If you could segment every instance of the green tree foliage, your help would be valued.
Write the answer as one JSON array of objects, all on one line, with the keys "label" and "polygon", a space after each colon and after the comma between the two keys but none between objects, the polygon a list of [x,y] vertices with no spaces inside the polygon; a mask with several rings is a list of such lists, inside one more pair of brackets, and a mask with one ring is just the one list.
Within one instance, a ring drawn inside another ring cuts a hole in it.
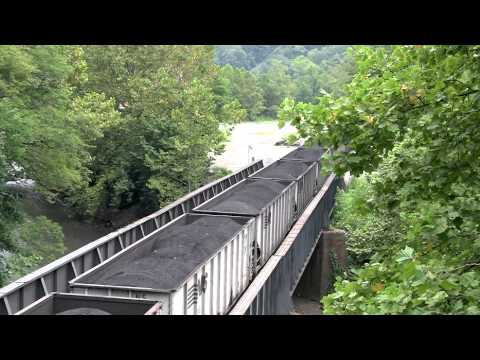
[{"label": "green tree foliage", "polygon": [[65,250],[64,243],[64,236],[60,226],[43,216],[32,218],[22,216],[21,221],[16,221],[14,227],[9,228],[9,235],[11,238],[11,245],[7,249],[0,247],[0,286],[16,280],[21,277],[43,265],[54,260],[63,255]]},{"label": "green tree foliage", "polygon": [[217,68],[217,75],[213,81],[212,90],[214,94],[215,108],[215,113],[220,123],[225,124],[231,124],[245,121],[247,117],[247,110],[243,108],[239,100],[235,98],[232,98],[230,91],[230,81],[226,77],[222,76],[222,68]]},{"label": "green tree foliage", "polygon": [[[480,187],[480,146],[478,140],[478,116],[480,96],[480,78],[477,58],[480,54],[480,46],[400,46],[371,48],[362,46],[354,49],[357,72],[352,81],[345,89],[345,96],[336,98],[324,92],[316,105],[285,101],[281,118],[293,118],[301,136],[334,149],[344,148],[325,156],[327,167],[340,174],[350,170],[355,176],[369,171],[368,186],[372,194],[370,205],[375,210],[371,215],[392,225],[402,234],[398,239],[385,230],[385,241],[389,246],[377,246],[368,263],[354,271],[353,275],[337,281],[335,292],[324,299],[326,313],[427,313],[479,313],[478,300],[480,245],[479,213]],[[355,242],[368,235],[367,229],[360,235],[351,230]],[[360,213],[358,209],[352,209],[352,216]]]},{"label": "green tree foliage", "polygon": [[241,122],[247,119],[247,110],[245,110],[237,99],[235,99],[223,104],[218,108],[216,113],[220,123],[224,124],[228,124]]},{"label": "green tree foliage", "polygon": [[291,77],[288,72],[288,67],[283,64],[278,60],[274,60],[270,65],[267,71],[259,76],[259,85],[263,90],[265,105],[265,109],[264,114],[268,116],[275,117],[277,113],[278,107],[284,98],[294,96],[295,86]]},{"label": "green tree foliage", "polygon": [[[311,102],[316,102],[320,89],[336,95],[342,94],[343,86],[351,80],[355,71],[353,61],[344,55],[348,46],[342,45],[333,46],[301,45],[237,45],[233,46],[216,46],[216,60],[218,64],[231,66],[248,70],[257,80],[257,84],[261,89],[264,105],[257,116],[276,117],[278,108],[284,98],[291,97],[298,101]],[[246,82],[239,81],[240,78],[246,78],[245,72],[234,74],[230,71],[229,78],[236,79],[236,91],[230,91],[229,96],[237,99],[248,112],[254,103],[259,103],[260,92],[254,91],[255,97],[259,99],[254,102],[246,100],[242,94],[251,92],[255,88],[253,78]],[[214,92],[224,99],[229,90],[229,81],[220,77]],[[248,120],[256,117],[248,113]]]},{"label": "green tree foliage", "polygon": [[340,191],[337,195],[336,201],[337,209],[335,213],[333,226],[341,228],[345,230],[347,234],[347,247],[350,263],[357,266],[364,264],[379,250],[386,251],[392,244],[399,240],[401,233],[397,223],[394,222],[387,212],[382,209],[375,206],[373,202],[375,193],[370,183],[370,178],[365,174],[359,177],[353,179],[347,191]]},{"label": "green tree foliage", "polygon": [[3,250],[0,250],[0,286],[6,285],[10,282],[14,281],[30,272],[35,270],[40,266],[42,262],[42,258],[37,255],[24,255],[19,252],[11,252]]},{"label": "green tree foliage", "polygon": [[17,246],[22,250],[22,254],[29,256],[39,256],[42,263],[47,263],[52,261],[61,256],[65,251],[63,240],[63,233],[60,226],[43,216],[41,216],[34,218],[28,218],[14,231],[17,238]]},{"label": "green tree foliage", "polygon": [[255,65],[257,65],[265,60],[278,46],[276,45],[242,45],[243,50],[254,60]]},{"label": "green tree foliage", "polygon": [[153,209],[200,185],[205,179],[211,160],[209,154],[220,151],[226,135],[219,128],[219,123],[233,121],[233,117],[245,116],[236,102],[227,102],[219,104],[213,93],[214,79],[217,70],[213,63],[213,48],[208,46],[89,46],[85,48],[89,80],[83,91],[99,91],[114,102],[115,107],[127,103],[119,118],[109,117],[102,137],[98,140],[92,153],[94,159],[89,187],[82,194],[85,198],[78,201],[91,206],[84,208],[90,213],[129,206],[139,201],[148,209]]},{"label": "green tree foliage", "polygon": [[345,85],[351,81],[355,72],[355,64],[352,58],[348,56],[344,56],[339,60],[325,60],[318,64],[320,71],[319,79],[318,80],[321,85],[322,89],[334,96],[339,96],[344,95],[344,91]]},{"label": "green tree foliage", "polygon": [[302,102],[317,103],[317,98],[321,92],[326,92],[335,97],[343,94],[344,87],[352,78],[355,71],[352,59],[343,56],[341,59],[335,58],[328,61],[324,60],[318,64],[306,56],[300,56],[291,63],[291,76],[295,82],[295,90],[293,98]]},{"label": "green tree foliage", "polygon": [[309,51],[307,47],[299,45],[284,45],[280,46],[277,46],[270,52],[268,56],[255,66],[251,71],[256,74],[259,74],[268,71],[269,68],[275,61],[280,62],[286,66],[290,69],[292,63],[296,58],[307,55]]},{"label": "green tree foliage", "polygon": [[11,231],[20,220],[21,215],[20,215],[16,205],[17,203],[17,198],[16,194],[10,191],[5,185],[9,175],[7,172],[7,159],[4,150],[4,136],[2,132],[0,132],[0,249],[5,248],[10,250],[13,246],[11,236]]},{"label": "green tree foliage", "polygon": [[223,90],[222,90],[227,102],[230,102],[236,100],[240,103],[241,107],[246,110],[246,120],[253,121],[264,111],[264,100],[262,88],[259,86],[259,82],[255,76],[246,70],[240,68],[236,68],[230,65],[226,65],[221,68],[219,76],[221,78]]},{"label": "green tree foliage", "polygon": [[229,64],[235,67],[246,69],[250,69],[255,65],[256,59],[246,52],[244,48],[240,45],[225,45],[216,47],[215,58],[217,64],[221,65],[225,65]]},{"label": "green tree foliage", "polygon": [[23,179],[35,179],[36,189],[51,201],[59,200],[66,194],[76,191],[88,183],[88,168],[90,161],[85,133],[85,124],[77,122],[71,116],[76,97],[74,88],[85,80],[82,70],[81,49],[76,46],[0,46],[0,250],[2,272],[0,281],[6,281],[21,276],[27,271],[63,253],[63,236],[58,228],[51,230],[56,226],[41,219],[29,220],[18,209],[19,193],[4,185],[8,181],[15,181]]},{"label": "green tree foliage", "polygon": [[296,99],[307,102],[316,103],[317,99],[316,98],[322,88],[322,84],[320,81],[321,71],[319,67],[305,56],[295,58],[292,64],[292,75],[296,80],[295,100]]},{"label": "green tree foliage", "polygon": [[332,45],[330,46],[326,46],[309,48],[309,50],[306,56],[318,65],[319,65],[326,61],[339,63],[342,62],[346,51],[350,47],[345,45]]},{"label": "green tree foliage", "polygon": [[2,228],[6,232],[2,235],[8,238],[8,245],[0,243],[0,286],[12,281],[63,255],[65,250],[63,233],[61,227],[55,223],[42,216],[34,218],[30,218],[22,214],[18,213],[14,221],[6,221],[7,227]]},{"label": "green tree foliage", "polygon": [[3,280],[22,275],[22,268],[26,271],[63,253],[61,230],[43,218],[29,219],[17,210],[17,194],[4,186],[4,182],[33,178],[37,190],[51,201],[60,201],[86,217],[99,219],[123,207],[138,203],[148,212],[203,184],[210,176],[211,155],[220,152],[228,135],[228,124],[246,118],[246,111],[234,96],[226,102],[216,96],[213,89],[218,69],[214,62],[213,46],[113,46],[0,46],[0,254]]},{"label": "green tree foliage", "polygon": [[24,178],[35,179],[39,190],[51,197],[59,193],[80,187],[86,181],[87,167],[89,159],[86,147],[78,128],[71,127],[71,119],[67,116],[73,97],[72,85],[68,82],[75,76],[75,67],[71,60],[74,48],[59,46],[0,46],[0,128],[4,136],[4,152],[9,180]]},{"label": "green tree foliage", "polygon": [[[152,175],[149,181],[149,187],[156,190],[161,197],[161,200],[168,201],[196,188],[201,185],[208,175],[211,160],[208,154],[213,150],[217,152],[221,149],[218,145],[224,141],[224,134],[219,131],[219,123],[214,113],[213,92],[199,81],[194,81],[189,88],[185,89],[179,96],[182,105],[171,112],[171,121],[175,123],[178,130],[178,134],[170,145],[175,151],[166,152],[162,149],[155,149],[149,146],[146,156],[146,162],[152,171]],[[183,186],[178,186],[178,181],[183,181]]]}]

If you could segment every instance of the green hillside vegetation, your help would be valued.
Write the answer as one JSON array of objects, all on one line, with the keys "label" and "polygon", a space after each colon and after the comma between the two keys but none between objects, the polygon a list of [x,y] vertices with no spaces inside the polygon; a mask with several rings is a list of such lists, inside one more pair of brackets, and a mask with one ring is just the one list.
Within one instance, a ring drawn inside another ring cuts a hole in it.
[{"label": "green hillside vegetation", "polygon": [[231,100],[237,100],[240,105],[247,113],[246,120],[252,121],[261,118],[276,118],[279,105],[286,98],[292,98],[298,101],[310,102],[315,103],[321,90],[337,95],[343,94],[343,86],[350,81],[355,71],[354,61],[346,55],[346,49],[350,46],[342,45],[235,45],[220,45],[215,47],[215,62],[222,67],[219,82],[223,84],[220,92],[215,92],[221,96],[225,95]]},{"label": "green hillside vegetation", "polygon": [[315,104],[287,100],[283,103],[280,116],[283,121],[292,120],[300,135],[312,142],[336,149],[342,147],[348,150],[324,156],[324,171],[332,170],[342,176],[347,170],[357,177],[347,191],[339,196],[334,226],[346,229],[351,268],[335,282],[335,291],[323,299],[325,314],[479,314],[480,278],[480,147],[479,141],[480,79],[479,62],[480,46],[418,46],[353,47],[357,72],[345,89],[343,96],[335,97],[324,93]]}]

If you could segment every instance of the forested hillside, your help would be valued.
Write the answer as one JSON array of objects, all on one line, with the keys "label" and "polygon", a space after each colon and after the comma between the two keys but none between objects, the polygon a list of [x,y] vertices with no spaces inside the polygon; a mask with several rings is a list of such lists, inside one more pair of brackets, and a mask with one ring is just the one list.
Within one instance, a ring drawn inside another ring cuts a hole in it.
[{"label": "forested hillside", "polygon": [[315,103],[319,94],[323,91],[337,95],[342,94],[343,86],[351,80],[355,70],[353,60],[346,55],[346,49],[350,46],[342,45],[220,45],[215,47],[215,60],[222,68],[219,81],[222,85],[218,88],[229,98],[237,100],[240,106],[247,112],[246,119],[251,121],[261,118],[276,118],[279,104],[284,98],[289,97],[299,101],[303,101]]},{"label": "forested hillside", "polygon": [[264,70],[268,67],[269,63],[274,60],[279,60],[287,65],[296,58],[300,56],[305,56],[318,65],[325,61],[336,62],[342,61],[346,49],[350,46],[344,45],[217,45],[215,48],[215,61],[220,65],[224,65],[229,64],[233,66],[255,71]]}]

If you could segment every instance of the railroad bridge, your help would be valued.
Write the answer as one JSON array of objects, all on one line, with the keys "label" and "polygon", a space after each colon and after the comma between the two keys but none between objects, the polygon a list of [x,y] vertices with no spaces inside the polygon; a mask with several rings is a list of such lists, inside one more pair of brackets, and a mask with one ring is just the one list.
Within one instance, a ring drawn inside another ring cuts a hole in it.
[{"label": "railroad bridge", "polygon": [[154,213],[88,244],[56,260],[0,289],[0,315],[54,314],[196,315],[205,314],[237,315],[288,314],[292,308],[292,296],[295,290],[316,299],[327,290],[324,279],[329,273],[328,260],[332,254],[344,258],[337,233],[328,231],[338,186],[344,186],[343,180],[332,175],[322,176],[320,159],[324,149],[300,147],[265,168],[261,160],[192,192]]}]

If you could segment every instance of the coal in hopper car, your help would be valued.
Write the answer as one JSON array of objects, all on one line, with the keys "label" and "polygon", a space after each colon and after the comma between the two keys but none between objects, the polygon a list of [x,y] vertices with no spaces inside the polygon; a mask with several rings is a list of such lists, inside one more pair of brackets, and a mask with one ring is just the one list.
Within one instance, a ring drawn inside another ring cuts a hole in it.
[{"label": "coal in hopper car", "polygon": [[95,296],[65,293],[58,293],[54,292],[38,300],[20,311],[15,315],[126,315],[143,315],[156,305],[156,301],[141,299],[119,298],[104,296]]},{"label": "coal in hopper car", "polygon": [[119,296],[151,299],[163,303],[164,314],[223,314],[237,297],[246,287],[251,279],[250,272],[250,255],[254,234],[253,218],[243,217],[185,214],[99,265],[71,281],[70,286],[74,293],[95,294],[106,296]]},{"label": "coal in hopper car", "polygon": [[192,210],[197,213],[208,214],[220,214],[236,216],[252,216],[255,220],[255,247],[259,251],[253,250],[254,257],[255,272],[267,261],[281,242],[293,223],[295,216],[295,182],[291,180],[277,180],[248,178]]}]

